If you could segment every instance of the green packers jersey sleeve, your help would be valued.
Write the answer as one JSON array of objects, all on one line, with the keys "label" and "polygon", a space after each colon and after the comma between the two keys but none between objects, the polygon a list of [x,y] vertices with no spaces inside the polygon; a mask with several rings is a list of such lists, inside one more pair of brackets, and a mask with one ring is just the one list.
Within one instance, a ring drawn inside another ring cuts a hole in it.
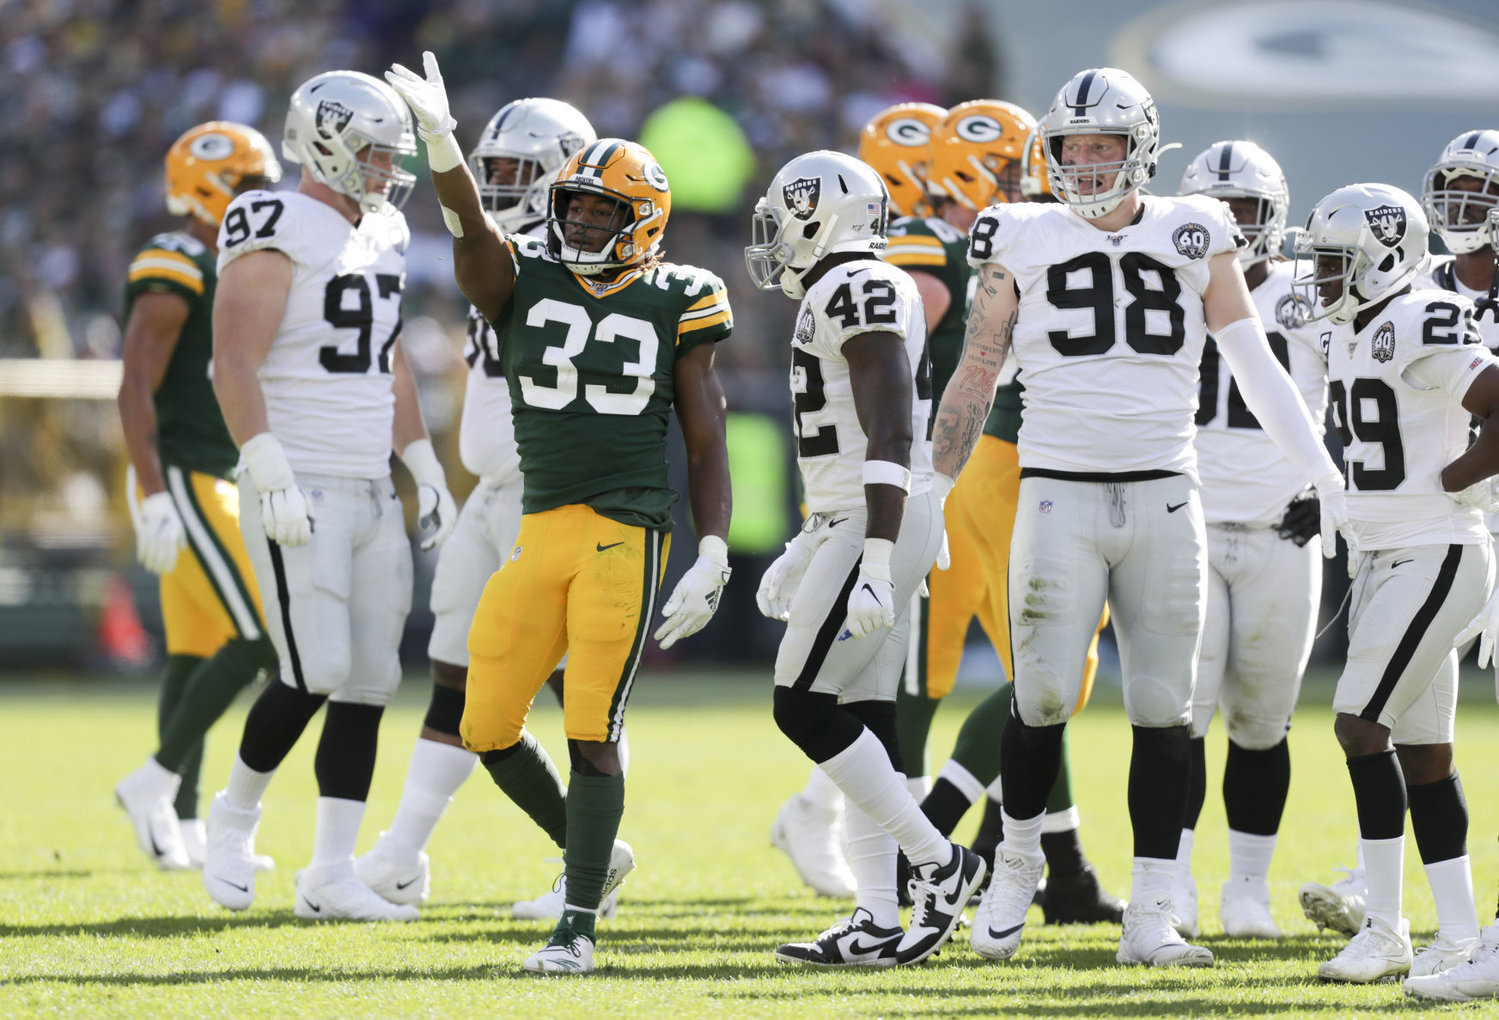
[{"label": "green packers jersey sleeve", "polygon": [[970,285],[972,273],[966,261],[967,238],[963,232],[940,218],[907,217],[896,220],[889,229],[888,245],[882,256],[883,260],[911,272],[925,272],[936,278],[949,292],[948,308],[929,334],[928,347],[932,375],[934,407],[940,402],[942,392],[955,369],[961,353],[968,310],[971,298]]},{"label": "green packers jersey sleeve", "polygon": [[511,390],[515,431],[525,483],[524,510],[528,514],[578,502],[623,523],[665,529],[671,527],[670,509],[677,496],[667,481],[666,441],[678,359],[697,346],[726,339],[732,330],[732,315],[722,281],[708,271],[666,263],[597,287],[552,259],[539,241],[512,236],[509,240],[519,266],[514,294],[494,323],[502,362]]},{"label": "green packers jersey sleeve", "polygon": [[164,463],[215,475],[229,476],[239,455],[223,420],[211,381],[212,342],[211,317],[217,275],[214,257],[205,244],[182,232],[155,236],[135,254],[128,268],[123,315],[127,325],[136,300],[145,293],[169,293],[181,297],[190,309],[154,398],[157,421],[158,453]]}]

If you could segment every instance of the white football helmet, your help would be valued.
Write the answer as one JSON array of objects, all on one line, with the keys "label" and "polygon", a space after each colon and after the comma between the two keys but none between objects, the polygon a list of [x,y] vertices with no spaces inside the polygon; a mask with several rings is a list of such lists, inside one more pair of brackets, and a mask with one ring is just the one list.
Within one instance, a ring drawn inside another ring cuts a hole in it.
[{"label": "white football helmet", "polygon": [[[516,232],[547,217],[549,189],[569,156],[598,139],[596,132],[585,116],[570,104],[550,98],[527,98],[509,102],[492,117],[468,159],[480,191],[482,206],[493,221],[505,232]],[[518,164],[512,184],[491,184],[487,161],[491,159],[514,159]]]},{"label": "white football helmet", "polygon": [[[1106,67],[1080,71],[1058,93],[1040,125],[1045,146],[1046,168],[1052,191],[1079,214],[1091,220],[1104,216],[1117,207],[1128,193],[1141,187],[1155,175],[1160,148],[1159,120],[1155,103],[1147,90],[1127,71]],[[1062,164],[1062,140],[1066,135],[1117,134],[1126,137],[1126,157],[1118,163],[1071,166]],[[1085,194],[1078,183],[1117,172],[1111,187]]]},{"label": "white football helmet", "polygon": [[301,85],[291,96],[282,143],[282,157],[307,169],[317,181],[356,201],[364,212],[376,212],[387,202],[399,210],[408,198],[417,178],[402,166],[402,161],[417,154],[409,107],[385,81],[357,71],[340,70],[321,73]]},{"label": "white football helmet", "polygon": [[[1499,130],[1486,129],[1464,132],[1445,147],[1437,163],[1427,173],[1423,186],[1422,205],[1431,223],[1450,251],[1456,254],[1469,254],[1485,246],[1499,247],[1498,228],[1489,214],[1499,203]],[[1452,182],[1459,177],[1475,177],[1479,183],[1478,190],[1466,190],[1452,187]]]},{"label": "white football helmet", "polygon": [[[1425,267],[1429,229],[1426,217],[1415,198],[1399,188],[1382,184],[1355,184],[1338,189],[1321,200],[1311,212],[1305,229],[1297,234],[1295,246],[1296,260],[1293,290],[1311,310],[1309,320],[1328,318],[1337,323],[1351,322],[1358,311],[1381,300],[1412,282]],[[1340,280],[1341,292],[1328,304],[1319,292],[1322,287]]]},{"label": "white football helmet", "polygon": [[879,174],[866,163],[840,152],[818,150],[794,158],[780,169],[756,205],[752,223],[752,244],[745,248],[746,267],[756,287],[766,291],[779,286],[787,296],[798,299],[805,295],[802,276],[827,255],[846,252],[879,252],[885,248],[889,200],[887,189]]},{"label": "white football helmet", "polygon": [[1288,186],[1282,169],[1270,154],[1254,142],[1241,140],[1216,142],[1192,160],[1184,173],[1180,188],[1181,195],[1203,195],[1220,199],[1243,198],[1257,200],[1258,209],[1254,224],[1239,224],[1249,244],[1237,254],[1243,267],[1271,258],[1280,252],[1284,240],[1289,202]]}]

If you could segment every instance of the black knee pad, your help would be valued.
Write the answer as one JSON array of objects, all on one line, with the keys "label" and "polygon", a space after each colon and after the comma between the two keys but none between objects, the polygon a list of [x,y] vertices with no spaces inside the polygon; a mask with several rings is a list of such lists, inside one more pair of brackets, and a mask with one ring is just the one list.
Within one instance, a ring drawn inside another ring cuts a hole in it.
[{"label": "black knee pad", "polygon": [[1407,800],[1406,786],[1394,749],[1347,758],[1347,765],[1354,789],[1361,838],[1373,840],[1394,839],[1403,837]]},{"label": "black knee pad", "polygon": [[885,748],[892,765],[897,772],[905,773],[896,720],[896,706],[894,702],[872,700],[846,703],[839,707],[856,718],[877,737]]},{"label": "black knee pad", "polygon": [[1256,835],[1273,835],[1277,833],[1289,789],[1291,768],[1288,744],[1285,739],[1268,749],[1253,750],[1242,747],[1230,738],[1222,785],[1226,814],[1230,829]]},{"label": "black knee pad", "polygon": [[864,726],[856,717],[840,708],[835,695],[796,690],[790,687],[777,686],[774,693],[773,716],[778,726],[785,735],[816,763],[826,761],[849,747],[863,731]]},{"label": "black knee pad", "polygon": [[384,706],[330,701],[327,706],[323,732],[315,758],[314,766],[320,796],[360,801],[367,800],[376,760],[379,727]]},{"label": "black knee pad", "polygon": [[424,725],[437,732],[457,737],[466,701],[466,691],[434,683],[429,707],[424,720]]}]

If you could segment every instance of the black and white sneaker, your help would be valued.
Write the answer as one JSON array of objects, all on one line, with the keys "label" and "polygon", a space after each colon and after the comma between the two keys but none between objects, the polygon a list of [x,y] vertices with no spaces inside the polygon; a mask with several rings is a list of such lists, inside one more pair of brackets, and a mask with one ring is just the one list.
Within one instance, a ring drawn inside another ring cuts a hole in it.
[{"label": "black and white sneaker", "polygon": [[934,953],[944,944],[958,925],[964,907],[983,879],[986,869],[983,859],[969,849],[953,844],[951,858],[942,864],[930,863],[913,866],[910,886],[913,908],[910,926],[896,950],[896,962],[902,965],[918,963]]},{"label": "black and white sneaker", "polygon": [[883,967],[896,965],[896,949],[904,933],[899,926],[886,928],[878,926],[867,908],[857,908],[851,917],[839,922],[819,935],[814,942],[782,944],[776,951],[777,960],[787,963],[821,966],[862,966]]}]

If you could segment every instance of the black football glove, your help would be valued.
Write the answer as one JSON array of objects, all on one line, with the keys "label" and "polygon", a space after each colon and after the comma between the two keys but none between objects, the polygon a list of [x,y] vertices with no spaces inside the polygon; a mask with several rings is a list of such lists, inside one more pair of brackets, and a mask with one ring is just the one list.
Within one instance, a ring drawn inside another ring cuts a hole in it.
[{"label": "black football glove", "polygon": [[1309,492],[1292,499],[1281,521],[1277,526],[1277,533],[1280,538],[1292,541],[1297,547],[1304,547],[1311,539],[1319,534],[1321,525],[1320,502],[1314,493]]}]

